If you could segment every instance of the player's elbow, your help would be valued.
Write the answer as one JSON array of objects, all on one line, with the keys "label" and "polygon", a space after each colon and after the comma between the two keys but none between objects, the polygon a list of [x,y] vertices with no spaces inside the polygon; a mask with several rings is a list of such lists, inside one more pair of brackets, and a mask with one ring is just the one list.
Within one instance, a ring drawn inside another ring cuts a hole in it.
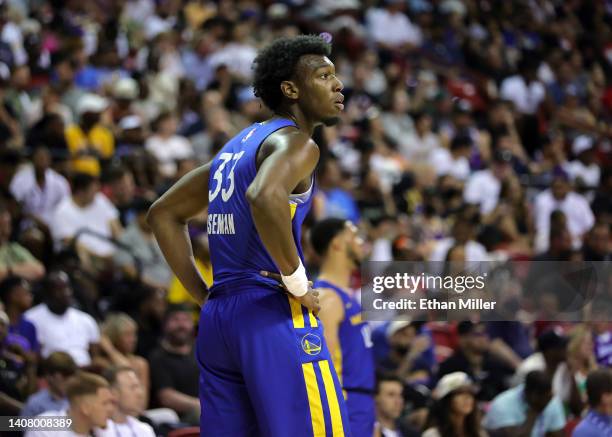
[{"label": "player's elbow", "polygon": [[247,189],[246,198],[250,205],[252,210],[264,210],[274,203],[274,200],[277,196],[276,189],[270,187],[262,189],[258,189],[256,186],[252,185]]},{"label": "player's elbow", "polygon": [[163,210],[164,210],[163,206],[159,200],[154,202],[149,209],[147,213],[146,220],[147,224],[152,228],[154,228],[155,224],[158,223],[160,218],[163,214]]}]

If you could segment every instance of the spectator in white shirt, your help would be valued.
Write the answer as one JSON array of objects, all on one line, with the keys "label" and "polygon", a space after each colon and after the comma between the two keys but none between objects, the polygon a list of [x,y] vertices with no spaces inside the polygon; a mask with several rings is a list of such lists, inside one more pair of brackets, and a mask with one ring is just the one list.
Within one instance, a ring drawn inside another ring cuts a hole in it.
[{"label": "spectator in white shirt", "polygon": [[41,349],[41,355],[45,358],[55,351],[62,351],[70,354],[78,366],[82,367],[90,365],[95,357],[99,355],[99,346],[100,334],[98,326],[95,321],[90,315],[71,306],[73,291],[67,273],[60,271],[54,271],[47,276],[44,286],[45,293],[44,302],[25,312],[24,317],[35,325]]},{"label": "spectator in white shirt", "polygon": [[536,196],[534,206],[534,216],[536,232],[535,249],[537,253],[544,252],[548,249],[549,237],[551,226],[550,221],[551,213],[556,210],[563,212],[567,219],[567,227],[572,238],[572,245],[575,250],[581,248],[583,235],[594,225],[595,221],[593,213],[587,200],[585,197],[572,191],[567,176],[564,172],[558,172],[555,177],[550,188],[542,192]]},{"label": "spectator in white shirt", "polygon": [[485,215],[491,213],[497,205],[501,189],[501,182],[511,174],[512,170],[511,164],[512,158],[512,153],[508,151],[500,151],[494,155],[494,159],[490,169],[481,170],[473,173],[467,182],[464,191],[464,199],[467,203],[480,205],[480,212]]},{"label": "spectator in white shirt", "polygon": [[49,151],[46,147],[39,147],[34,150],[32,158],[32,164],[21,169],[13,178],[10,185],[10,190],[14,197],[22,204],[24,213],[31,215],[36,219],[41,220],[45,225],[49,226],[54,209],[66,198],[70,197],[70,187],[66,179],[54,170],[50,168],[51,158]]},{"label": "spectator in white shirt", "polygon": [[489,258],[487,251],[484,246],[473,239],[474,231],[474,225],[470,219],[463,217],[458,217],[453,226],[452,233],[452,237],[447,238],[440,240],[434,248],[429,257],[429,261],[445,261],[449,250],[455,246],[464,246],[466,262],[478,262],[487,261]]},{"label": "spectator in white shirt", "polygon": [[601,175],[601,170],[596,161],[594,142],[591,137],[584,135],[580,135],[574,139],[572,146],[572,152],[576,159],[570,162],[565,164],[564,168],[568,173],[573,183],[578,187],[593,188],[598,187]]},{"label": "spectator in white shirt", "polygon": [[375,42],[385,49],[400,49],[409,46],[420,46],[423,38],[422,33],[419,27],[411,22],[403,10],[405,3],[403,0],[384,0],[384,8],[379,8],[371,9],[367,12],[366,19],[368,31]]},{"label": "spectator in white shirt", "polygon": [[[115,253],[115,246],[106,240],[112,237],[117,238],[123,231],[118,219],[118,211],[105,195],[99,192],[100,185],[96,178],[86,174],[76,174],[73,180],[73,191],[72,196],[65,199],[56,209],[52,220],[51,231],[56,242],[60,245],[69,245],[75,237],[79,236],[77,243],[77,249],[83,262],[96,261],[96,258],[103,259],[109,258]],[[98,235],[86,234],[78,235],[85,230]]]},{"label": "spectator in white shirt", "polygon": [[535,114],[540,104],[546,96],[546,90],[543,84],[537,78],[537,67],[532,60],[522,60],[519,66],[519,74],[505,78],[501,84],[500,94],[502,99],[511,101],[519,112],[525,115],[531,115]]},{"label": "spectator in white shirt", "polygon": [[145,149],[154,156],[158,163],[159,171],[164,178],[172,178],[176,175],[177,167],[176,160],[191,158],[194,154],[193,148],[190,142],[184,137],[176,134],[178,127],[178,120],[174,114],[167,112],[161,114],[156,120],[154,124],[155,134],[148,139],[145,144]]},{"label": "spectator in white shirt", "polygon": [[99,430],[96,434],[97,437],[135,436],[144,437],[155,437],[155,434],[151,426],[137,419],[145,408],[145,399],[143,386],[135,372],[131,367],[114,367],[107,370],[104,375],[111,387],[111,391],[114,397],[116,406],[113,413],[104,430]]},{"label": "spectator in white shirt", "polygon": [[413,134],[407,137],[404,141],[399,143],[401,153],[412,162],[419,163],[431,162],[432,156],[432,152],[440,147],[440,142],[437,134],[432,131],[433,122],[430,115],[422,112],[416,114],[414,117],[415,128]]},{"label": "spectator in white shirt", "polygon": [[472,143],[471,139],[466,136],[456,136],[451,143],[450,150],[442,147],[437,147],[430,152],[429,159],[430,166],[435,169],[437,176],[442,176],[449,175],[458,180],[463,181],[467,180],[470,175],[470,165],[468,159],[471,153]]},{"label": "spectator in white shirt", "polygon": [[78,437],[97,436],[100,428],[107,427],[107,422],[112,413],[114,407],[113,398],[108,382],[100,376],[86,372],[82,372],[71,379],[68,384],[67,391],[70,407],[66,410],[43,413],[42,417],[71,418],[71,424],[69,429],[48,431],[38,430],[30,430],[25,433],[25,437]]}]

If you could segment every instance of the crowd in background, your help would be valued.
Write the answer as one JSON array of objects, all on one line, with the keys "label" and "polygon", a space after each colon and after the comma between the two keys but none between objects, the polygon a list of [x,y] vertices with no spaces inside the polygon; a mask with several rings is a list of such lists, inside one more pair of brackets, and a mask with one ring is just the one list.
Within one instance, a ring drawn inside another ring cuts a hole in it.
[{"label": "crowd in background", "polygon": [[[316,221],[333,216],[353,221],[367,241],[370,261],[612,261],[612,2],[608,0],[369,0],[261,1],[237,0],[0,0],[0,301],[0,412],[31,415],[68,408],[67,391],[75,397],[100,389],[139,395],[109,409],[92,423],[99,427],[113,415],[146,416],[157,433],[199,422],[198,371],[192,349],[197,316],[194,304],[166,264],[146,222],[146,212],[154,200],[183,175],[213,157],[226,141],[247,126],[271,115],[251,91],[252,64],[258,49],[276,37],[326,32],[333,38],[332,60],[344,85],[345,109],[337,126],[318,129],[314,137],[321,150],[314,204],[303,236]],[[451,435],[460,415],[468,436],[485,435],[478,414],[489,411],[483,426],[494,430],[509,410],[537,411],[539,435],[576,426],[588,405],[599,409],[612,391],[609,372],[598,370],[612,364],[612,324],[605,322],[558,324],[515,321],[519,308],[503,322],[463,321],[459,323],[394,321],[374,326],[374,349],[380,376],[376,396],[379,419],[388,435]],[[209,285],[212,279],[204,216],[189,224],[196,263]],[[533,321],[555,314],[561,304],[535,292]],[[106,380],[85,374],[80,385],[66,382],[79,368],[107,376]],[[304,238],[308,266],[314,276],[318,260]],[[516,386],[524,381],[526,397],[516,395]]]}]

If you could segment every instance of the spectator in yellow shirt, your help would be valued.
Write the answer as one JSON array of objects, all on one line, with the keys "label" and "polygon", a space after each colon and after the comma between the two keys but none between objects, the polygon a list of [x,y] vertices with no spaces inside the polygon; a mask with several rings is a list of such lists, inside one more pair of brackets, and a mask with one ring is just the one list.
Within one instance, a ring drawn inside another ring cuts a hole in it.
[{"label": "spectator in yellow shirt", "polygon": [[73,171],[89,174],[96,177],[100,176],[100,160],[108,160],[114,155],[115,143],[114,138],[111,130],[103,125],[101,121],[103,113],[109,108],[108,101],[103,97],[93,94],[87,94],[80,99],[78,106],[78,112],[80,119],[79,124],[70,124],[65,131],[66,142],[72,157],[72,165]]}]

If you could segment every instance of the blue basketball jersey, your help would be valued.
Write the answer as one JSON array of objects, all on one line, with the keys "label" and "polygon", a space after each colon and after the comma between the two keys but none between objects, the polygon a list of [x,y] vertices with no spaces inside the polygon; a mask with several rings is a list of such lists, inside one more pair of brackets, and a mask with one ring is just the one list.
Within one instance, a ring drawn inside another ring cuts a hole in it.
[{"label": "blue basketball jersey", "polygon": [[339,379],[344,390],[373,391],[375,387],[375,369],[370,330],[368,324],[362,320],[362,311],[361,306],[355,298],[339,287],[325,280],[315,280],[314,288],[325,288],[333,290],[342,300],[345,316],[339,326],[338,334],[340,350],[334,352],[338,355],[332,357]]},{"label": "blue basketball jersey", "polygon": [[[256,283],[277,287],[277,282],[261,276],[259,271],[279,272],[260,239],[251,214],[250,206],[245,193],[257,174],[256,159],[260,146],[269,135],[282,128],[296,125],[293,121],[286,119],[276,119],[262,123],[256,123],[246,128],[226,144],[213,160],[210,172],[208,218],[207,227],[213,276],[212,294],[218,286],[230,284],[235,285]],[[306,193],[290,196],[288,200],[291,210],[293,236],[302,262],[303,256],[300,242],[301,238],[301,226],[311,206],[313,183]]]}]

